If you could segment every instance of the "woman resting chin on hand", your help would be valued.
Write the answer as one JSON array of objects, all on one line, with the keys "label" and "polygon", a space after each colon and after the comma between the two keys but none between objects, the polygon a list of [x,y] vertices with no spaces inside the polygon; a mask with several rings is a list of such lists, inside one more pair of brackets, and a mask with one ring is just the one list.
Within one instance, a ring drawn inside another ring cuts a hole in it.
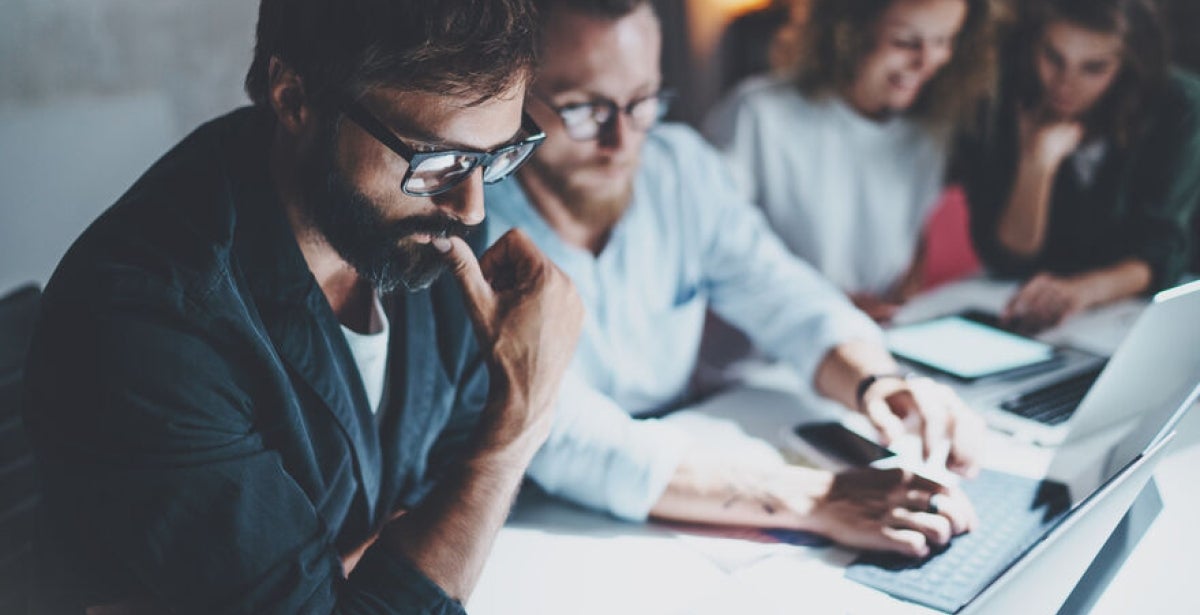
[{"label": "woman resting chin on hand", "polygon": [[1189,225],[1200,194],[1200,78],[1170,68],[1161,21],[1152,0],[1047,1],[1028,4],[1006,52],[1001,91],[991,124],[960,145],[961,166],[971,208],[972,235],[981,258],[993,273],[1026,280],[1007,305],[1003,317],[1024,330],[1034,331],[1057,325],[1074,314],[1130,296],[1173,286],[1187,265]]}]

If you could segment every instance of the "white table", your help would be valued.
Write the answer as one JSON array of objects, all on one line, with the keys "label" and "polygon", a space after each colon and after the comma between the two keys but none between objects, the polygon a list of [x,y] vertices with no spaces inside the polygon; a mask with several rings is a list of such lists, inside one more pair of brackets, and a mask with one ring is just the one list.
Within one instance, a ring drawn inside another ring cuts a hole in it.
[{"label": "white table", "polygon": [[[841,574],[855,553],[836,547],[802,547],[747,539],[744,532],[715,532],[657,524],[628,524],[560,502],[527,488],[500,535],[467,610],[475,615],[561,613],[933,613],[845,580]],[[1155,475],[1166,506],[1099,598],[1094,613],[1159,613],[1200,612],[1200,593],[1189,588],[1200,567],[1200,531],[1193,520],[1200,508],[1200,490],[1194,489],[1191,474],[1200,464],[1200,413],[1191,413],[1179,427],[1179,434]],[[780,370],[766,370],[748,386],[665,418],[684,427],[697,438],[742,459],[777,459],[780,429],[804,419],[836,411],[825,405],[798,410],[788,392],[788,375]],[[1044,336],[1047,340],[1072,344],[1110,355],[1144,304],[1134,299],[1085,315]],[[969,307],[997,310],[1012,291],[1012,285],[976,280],[953,285],[919,298],[904,310],[899,320],[908,322]],[[986,464],[1012,471],[1029,470],[1047,459],[1048,452],[993,433],[988,438]]]}]

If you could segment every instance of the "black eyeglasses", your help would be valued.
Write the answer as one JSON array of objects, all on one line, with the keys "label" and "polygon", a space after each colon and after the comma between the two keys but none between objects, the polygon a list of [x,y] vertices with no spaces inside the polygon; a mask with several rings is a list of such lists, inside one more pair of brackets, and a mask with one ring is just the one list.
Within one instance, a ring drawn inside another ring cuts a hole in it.
[{"label": "black eyeglasses", "polygon": [[601,99],[583,103],[578,103],[556,106],[547,98],[538,94],[533,95],[553,110],[561,119],[566,129],[567,134],[572,140],[585,141],[595,139],[614,122],[618,113],[624,113],[629,119],[633,128],[639,131],[647,131],[666,116],[675,93],[669,90],[662,90],[653,94],[633,100],[623,106],[610,99]]},{"label": "black eyeglasses", "polygon": [[478,166],[483,168],[483,182],[490,184],[500,182],[512,174],[526,161],[545,138],[545,134],[527,113],[522,113],[522,130],[527,136],[522,141],[500,147],[491,151],[465,150],[447,150],[419,152],[404,143],[385,125],[357,101],[345,97],[341,102],[341,111],[370,135],[408,162],[409,168],[401,182],[401,191],[412,196],[431,197],[451,190],[468,177]]}]

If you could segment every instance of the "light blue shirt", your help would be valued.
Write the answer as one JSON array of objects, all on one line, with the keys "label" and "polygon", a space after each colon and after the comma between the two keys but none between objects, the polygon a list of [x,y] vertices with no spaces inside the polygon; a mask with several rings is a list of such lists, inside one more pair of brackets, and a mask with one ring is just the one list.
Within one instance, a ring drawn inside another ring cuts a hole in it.
[{"label": "light blue shirt", "polygon": [[678,125],[661,125],[648,134],[630,205],[599,255],[565,244],[531,205],[517,180],[486,187],[490,244],[513,226],[521,228],[574,282],[587,312],[576,356],[564,382],[552,434],[529,467],[529,475],[550,493],[630,520],[643,521],[668,484],[684,452],[686,438],[669,425],[630,416],[661,409],[683,398],[696,363],[707,307],[748,334],[758,348],[795,366],[804,382],[812,383],[819,362],[832,347],[854,339],[883,343],[880,329],[807,264],[795,258],[769,229],[758,209],[741,197],[719,155],[692,129]]}]

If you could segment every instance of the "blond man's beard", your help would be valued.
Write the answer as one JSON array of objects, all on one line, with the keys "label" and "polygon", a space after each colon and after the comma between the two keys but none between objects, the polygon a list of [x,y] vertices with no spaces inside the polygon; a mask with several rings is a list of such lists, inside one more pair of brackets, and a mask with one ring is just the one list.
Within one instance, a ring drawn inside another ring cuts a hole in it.
[{"label": "blond man's beard", "polygon": [[611,229],[620,219],[629,208],[633,195],[633,176],[626,180],[620,190],[614,192],[609,196],[597,196],[594,191],[572,183],[569,179],[570,173],[560,173],[538,164],[535,158],[529,163],[551,190],[561,198],[563,205],[573,219],[591,228]]},{"label": "blond man's beard", "polygon": [[616,195],[609,197],[598,197],[583,190],[570,190],[563,194],[565,207],[577,221],[590,227],[611,229],[617,223],[627,210],[632,198],[632,182],[626,182],[624,188]]}]

